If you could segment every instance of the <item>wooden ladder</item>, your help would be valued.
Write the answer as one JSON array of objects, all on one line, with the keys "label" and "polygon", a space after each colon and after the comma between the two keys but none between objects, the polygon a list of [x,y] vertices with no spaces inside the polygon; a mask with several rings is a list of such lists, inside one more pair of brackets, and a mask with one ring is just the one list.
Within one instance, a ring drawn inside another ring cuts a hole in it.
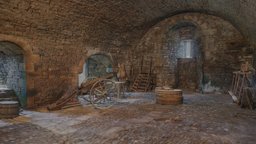
[{"label": "wooden ladder", "polygon": [[132,91],[139,92],[145,92],[149,90],[150,83],[151,79],[149,74],[147,73],[143,73],[139,74],[135,80],[131,89]]},{"label": "wooden ladder", "polygon": [[232,97],[234,102],[235,102],[242,107],[246,105],[248,105],[250,109],[253,109],[255,105],[256,93],[256,87],[253,81],[252,74],[251,72],[243,72],[239,71],[237,72],[233,72],[233,78],[232,85],[230,91],[228,91],[229,93]]}]

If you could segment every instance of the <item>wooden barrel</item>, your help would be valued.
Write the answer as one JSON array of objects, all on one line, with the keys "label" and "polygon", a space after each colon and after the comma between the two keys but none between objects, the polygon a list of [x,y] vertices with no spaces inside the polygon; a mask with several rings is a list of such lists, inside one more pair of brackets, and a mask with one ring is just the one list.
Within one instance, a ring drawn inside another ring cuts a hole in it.
[{"label": "wooden barrel", "polygon": [[178,89],[171,89],[159,88],[159,87],[155,89],[156,95],[156,102],[157,104],[168,105],[178,105],[183,103],[183,101],[182,90]]},{"label": "wooden barrel", "polygon": [[17,117],[19,114],[19,103],[16,101],[0,101],[0,119],[5,119]]},{"label": "wooden barrel", "polygon": [[18,101],[18,98],[15,93],[14,90],[8,89],[0,89],[0,99],[6,100],[4,99],[6,98],[10,98],[14,101]]}]

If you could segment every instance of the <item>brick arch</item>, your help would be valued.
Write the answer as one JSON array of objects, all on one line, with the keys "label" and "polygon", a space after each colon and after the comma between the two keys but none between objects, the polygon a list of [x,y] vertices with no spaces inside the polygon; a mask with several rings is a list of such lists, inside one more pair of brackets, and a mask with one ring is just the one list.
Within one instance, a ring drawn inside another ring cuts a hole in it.
[{"label": "brick arch", "polygon": [[98,54],[107,56],[111,61],[114,67],[115,65],[116,67],[116,63],[113,59],[113,57],[111,53],[106,52],[99,50],[89,50],[85,56],[81,59],[78,65],[78,69],[77,73],[81,73],[83,70],[82,68],[87,59],[91,56],[96,55]]},{"label": "brick arch", "polygon": [[30,92],[30,90],[34,88],[34,82],[31,76],[30,78],[30,75],[32,75],[35,73],[34,64],[38,62],[39,60],[39,56],[34,54],[33,54],[31,45],[29,44],[29,40],[25,39],[20,37],[7,35],[1,34],[0,35],[0,42],[8,42],[13,43],[22,49],[24,53],[22,54],[24,55],[26,79],[26,89],[27,103],[25,107],[33,107],[34,103],[34,102],[33,98]]},{"label": "brick arch", "polygon": [[6,35],[0,34],[0,41],[7,41],[15,44],[21,48],[23,49],[26,63],[26,68],[27,72],[34,72],[34,69],[33,64],[37,62],[39,60],[37,55],[34,55],[32,51],[32,48],[29,43],[29,40],[24,39],[19,37]]},{"label": "brick arch", "polygon": [[107,53],[103,51],[90,51],[90,53],[86,55],[86,58],[82,61],[80,61],[79,65],[78,78],[76,84],[77,82],[79,87],[80,85],[83,81],[85,78],[86,80],[85,72],[83,68],[84,68],[85,63],[87,63],[87,60],[91,57],[97,55],[99,55],[107,57],[107,60],[108,58],[111,64],[113,68],[114,67],[112,55],[109,53]]},{"label": "brick arch", "polygon": [[[242,39],[248,43],[249,43],[248,39],[246,39],[247,37],[238,29],[231,22],[226,20],[221,17],[204,13],[190,12],[192,13],[180,13],[176,15],[172,16],[161,21],[150,28],[141,38],[135,46],[135,48],[141,45],[141,42],[148,38],[148,37],[154,33],[162,33],[159,35],[163,36],[165,32],[167,32],[169,28],[174,26],[181,22],[188,22],[193,24],[194,25],[195,25],[202,35],[205,35],[206,31],[208,30],[205,28],[211,25],[204,20],[209,17],[217,20],[225,22],[227,24],[231,25],[234,30],[240,35],[241,35],[241,39]],[[203,45],[206,45],[204,40],[202,42]],[[202,37],[202,39],[206,39],[203,37]]]},{"label": "brick arch", "polygon": [[[194,88],[190,88],[190,90],[195,90],[195,87],[196,88],[201,91],[202,91],[203,87],[203,73],[202,69],[203,65],[203,51],[202,53],[203,45],[204,45],[203,42],[205,41],[203,36],[202,35],[202,30],[200,26],[197,23],[189,21],[190,20],[180,20],[182,21],[178,21],[175,25],[172,25],[169,31],[168,30],[169,36],[174,34],[174,36],[176,32],[176,35],[178,31],[182,29],[187,27],[188,28],[189,26],[191,31],[192,29],[193,33],[193,37],[189,37],[194,41],[197,46],[193,51],[195,60],[194,63],[196,63],[195,70],[196,68],[196,73],[193,74],[196,74],[191,77],[195,78],[192,83],[195,83]],[[179,71],[178,68],[179,67],[177,58],[173,59],[172,60],[172,61],[176,61],[176,63],[175,67],[177,71],[176,71],[175,82],[175,88],[181,88],[181,84],[183,80],[180,81],[179,78],[180,73],[178,71]],[[173,54],[177,56],[178,47],[174,46],[175,54]],[[171,38],[167,38],[167,39],[171,40]],[[174,40],[177,42],[179,41]],[[179,40],[181,40],[180,37]],[[198,53],[195,53],[196,52]]]},{"label": "brick arch", "polygon": [[215,15],[207,13],[189,12],[184,12],[180,13],[176,13],[176,14],[164,19],[161,21],[152,26],[151,29],[148,30],[144,36],[149,32],[152,31],[152,28],[160,27],[167,24],[171,26],[173,26],[177,24],[177,23],[182,21],[187,22],[193,23],[196,26],[200,29],[203,30],[202,26],[207,25],[203,20],[204,19],[208,17],[211,17],[215,19],[224,21],[228,23],[234,27],[244,38],[246,38],[245,34],[242,31],[238,26],[231,21],[228,20],[224,18],[219,15]]},{"label": "brick arch", "polygon": [[[171,61],[167,62],[163,53],[168,47],[166,46],[167,42],[166,35],[170,28],[176,25],[180,22],[189,22],[194,24],[198,29],[201,33],[201,39],[202,47],[204,54],[203,56],[205,60],[207,65],[211,65],[211,68],[206,68],[203,70],[209,74],[209,79],[215,81],[217,86],[220,82],[224,82],[223,83],[222,87],[226,88],[227,84],[228,84],[230,79],[228,74],[233,72],[226,72],[221,78],[215,75],[208,69],[219,70],[214,68],[219,66],[218,65],[214,65],[214,61],[218,61],[228,59],[230,63],[228,66],[234,65],[237,61],[234,56],[221,52],[227,50],[228,51],[230,47],[230,44],[235,43],[239,47],[244,44],[248,44],[246,37],[228,21],[225,20],[220,17],[217,17],[213,15],[204,14],[200,13],[183,13],[168,18],[151,27],[139,41],[137,45],[133,49],[133,63],[139,63],[139,54],[143,52],[144,56],[149,57],[153,56],[157,64],[156,68],[158,72],[163,74],[165,71],[160,68],[165,68],[163,69],[171,68],[171,73],[167,72],[162,78],[157,78],[157,83],[163,83],[163,80],[166,80],[166,77],[170,77],[170,83],[173,83],[173,70]],[[138,70],[138,66],[135,66],[135,75]],[[216,63],[221,64],[220,61]],[[170,64],[172,66],[166,66]],[[222,77],[223,81],[220,81]],[[231,69],[234,67],[230,67]]]}]

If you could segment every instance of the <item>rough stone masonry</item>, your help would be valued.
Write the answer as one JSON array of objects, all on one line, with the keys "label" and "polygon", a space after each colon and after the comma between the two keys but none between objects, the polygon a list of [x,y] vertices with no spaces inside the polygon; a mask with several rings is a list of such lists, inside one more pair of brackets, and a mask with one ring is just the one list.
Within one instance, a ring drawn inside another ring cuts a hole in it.
[{"label": "rough stone masonry", "polygon": [[[83,65],[86,59],[91,55],[99,52],[107,54],[112,56],[114,60],[114,68],[118,63],[126,63],[129,72],[132,68],[131,65],[138,61],[139,54],[135,52],[144,52],[143,49],[147,49],[145,60],[149,54],[149,51],[156,52],[155,59],[155,65],[164,64],[162,68],[154,70],[156,73],[163,69],[165,69],[162,75],[167,76],[168,83],[173,84],[173,71],[169,72],[171,66],[166,64],[168,59],[159,57],[161,53],[160,49],[167,49],[163,45],[168,42],[153,40],[154,45],[153,49],[145,48],[141,48],[143,42],[153,31],[160,32],[157,36],[164,36],[164,28],[160,27],[160,30],[153,30],[159,25],[169,24],[174,25],[176,20],[185,20],[192,21],[198,24],[201,29],[202,37],[206,36],[204,48],[206,57],[205,62],[210,65],[204,68],[205,75],[213,82],[213,86],[218,85],[218,87],[225,88],[230,78],[225,79],[223,85],[219,85],[220,79],[226,76],[234,67],[228,65],[228,70],[218,76],[212,72],[224,70],[223,65],[217,60],[224,60],[223,54],[229,53],[231,48],[239,48],[241,43],[252,48],[255,44],[256,38],[256,14],[255,16],[256,2],[253,0],[194,0],[189,1],[179,0],[160,0],[156,1],[150,0],[127,0],[123,1],[119,0],[100,1],[88,0],[65,0],[65,2],[58,0],[0,0],[0,41],[6,41],[14,43],[18,45],[24,50],[24,54],[26,77],[27,107],[35,107],[50,104],[65,93],[65,89],[70,86],[74,88],[78,85],[78,74],[82,72]],[[185,17],[176,16],[176,14],[198,12],[205,14],[199,16]],[[130,73],[131,81],[137,75],[137,67],[135,64],[134,73]],[[224,63],[226,65],[235,63],[234,59]],[[157,78],[158,85],[162,85],[162,78]],[[227,54],[231,59],[236,58],[235,54]],[[171,23],[166,21],[174,19]]]}]

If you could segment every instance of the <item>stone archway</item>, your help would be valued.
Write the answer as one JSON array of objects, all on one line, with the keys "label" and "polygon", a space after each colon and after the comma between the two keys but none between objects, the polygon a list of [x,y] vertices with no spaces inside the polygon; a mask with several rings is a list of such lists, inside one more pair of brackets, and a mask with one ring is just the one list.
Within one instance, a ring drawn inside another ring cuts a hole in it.
[{"label": "stone archway", "polygon": [[35,73],[34,64],[39,62],[40,58],[39,55],[34,54],[32,51],[31,41],[25,38],[23,38],[15,36],[10,35],[0,34],[0,42],[10,42],[15,44],[20,47],[23,51],[24,59],[25,63],[26,81],[26,92],[27,100],[25,103],[27,104],[23,107],[27,108],[31,108],[34,107],[35,103],[34,96],[35,95],[34,92],[35,87],[34,85],[35,79],[34,81],[33,76]]},{"label": "stone archway", "polygon": [[0,44],[0,85],[5,86],[6,86],[11,89],[13,89],[18,97],[22,107],[26,106],[27,102],[26,79],[26,74],[25,65],[24,52],[22,48],[16,44],[11,42],[5,41],[1,41]]},{"label": "stone archway", "polygon": [[[168,37],[169,37],[168,33],[171,28],[182,22],[188,22],[194,24],[198,29],[201,35],[200,43],[201,51],[201,70],[202,71],[199,77],[200,82],[198,84],[200,85],[199,90],[203,92],[221,92],[226,90],[229,88],[232,78],[232,72],[239,69],[239,59],[245,47],[248,44],[245,37],[241,34],[237,28],[233,26],[230,22],[218,17],[211,15],[199,13],[182,13],[163,20],[154,26],[145,34],[134,48],[133,51],[133,57],[132,59],[133,63],[139,63],[142,52],[144,57],[144,62],[149,63],[148,57],[152,57],[153,61],[153,73],[157,74],[156,83],[157,86],[169,86],[175,88],[176,84],[175,80],[177,67],[176,53],[175,49],[171,48],[175,46],[175,42],[169,41]],[[139,65],[134,66],[134,73],[139,73]],[[186,75],[192,71],[187,70]]]},{"label": "stone archway", "polygon": [[78,85],[80,86],[81,84],[86,78],[91,77],[100,77],[108,74],[109,73],[113,72],[113,62],[110,56],[103,53],[97,53],[90,55],[86,60],[83,65],[83,69],[82,73],[79,74],[78,79]]},{"label": "stone archway", "polygon": [[170,50],[175,52],[169,54],[170,61],[175,61],[176,66],[175,86],[173,87],[177,88],[195,91],[201,89],[202,76],[202,67],[201,38],[202,40],[201,32],[200,28],[195,24],[189,21],[182,21],[171,27],[169,31],[167,36],[168,46]]}]

